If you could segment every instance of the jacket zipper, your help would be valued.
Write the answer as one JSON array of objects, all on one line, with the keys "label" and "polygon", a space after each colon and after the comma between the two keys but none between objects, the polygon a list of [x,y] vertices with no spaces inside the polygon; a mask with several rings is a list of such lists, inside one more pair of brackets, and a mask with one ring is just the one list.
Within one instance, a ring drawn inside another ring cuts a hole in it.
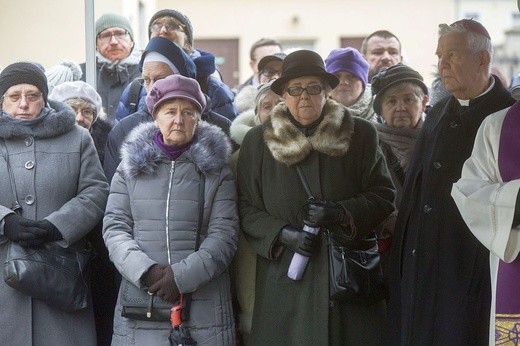
[{"label": "jacket zipper", "polygon": [[173,177],[175,169],[175,161],[172,161],[171,164],[170,170],[170,174],[168,186],[168,191],[166,205],[165,218],[166,216],[165,225],[166,225],[165,229],[167,244],[167,246],[168,264],[171,265],[170,243],[169,226],[169,214],[170,206],[171,194]]}]

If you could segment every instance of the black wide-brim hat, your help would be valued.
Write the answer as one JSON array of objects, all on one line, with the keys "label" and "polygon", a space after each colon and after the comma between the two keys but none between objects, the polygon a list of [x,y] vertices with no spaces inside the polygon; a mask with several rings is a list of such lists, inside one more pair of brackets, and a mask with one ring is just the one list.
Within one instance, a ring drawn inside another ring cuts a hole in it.
[{"label": "black wide-brim hat", "polygon": [[323,78],[333,90],[339,83],[339,79],[333,74],[326,72],[324,65],[324,62],[320,55],[313,51],[309,50],[298,50],[291,53],[283,60],[281,76],[272,83],[271,88],[272,91],[281,96],[283,92],[283,86],[292,79],[305,76],[318,76]]}]

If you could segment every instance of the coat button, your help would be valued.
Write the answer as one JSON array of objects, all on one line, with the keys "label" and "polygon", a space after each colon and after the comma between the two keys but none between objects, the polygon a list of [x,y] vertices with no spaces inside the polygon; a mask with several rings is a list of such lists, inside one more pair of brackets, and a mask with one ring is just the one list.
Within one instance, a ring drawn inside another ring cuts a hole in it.
[{"label": "coat button", "polygon": [[34,204],[35,200],[34,196],[30,195],[27,195],[25,198],[25,202],[27,205],[31,205]]},{"label": "coat button", "polygon": [[33,143],[33,138],[31,137],[26,137],[24,140],[25,145],[28,147],[32,145]]},{"label": "coat button", "polygon": [[30,160],[25,163],[25,168],[29,170],[33,168],[34,166],[34,162]]},{"label": "coat button", "polygon": [[436,161],[433,163],[433,167],[436,169],[440,169],[442,166],[442,164],[440,162]]},{"label": "coat button", "polygon": [[412,251],[412,255],[415,256],[416,254],[416,249],[413,249]]},{"label": "coat button", "polygon": [[456,120],[451,122],[450,121],[449,125],[451,128],[455,128],[458,127],[458,124]]},{"label": "coat button", "polygon": [[428,205],[424,205],[423,208],[423,212],[426,213],[430,213],[432,209],[432,207]]}]

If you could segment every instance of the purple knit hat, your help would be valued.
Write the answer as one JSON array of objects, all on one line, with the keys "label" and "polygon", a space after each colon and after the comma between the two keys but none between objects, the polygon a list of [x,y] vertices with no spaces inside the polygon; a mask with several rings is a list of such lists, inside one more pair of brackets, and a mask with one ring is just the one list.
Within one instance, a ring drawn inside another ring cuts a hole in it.
[{"label": "purple knit hat", "polygon": [[369,66],[367,61],[363,57],[357,49],[349,47],[336,49],[331,51],[325,62],[325,67],[327,72],[334,74],[338,72],[347,72],[361,80],[363,84],[364,89],[368,83],[368,72]]},{"label": "purple knit hat", "polygon": [[181,75],[170,75],[163,79],[156,81],[152,89],[147,95],[145,100],[149,111],[154,117],[160,105],[165,101],[177,98],[182,98],[193,102],[201,113],[206,108],[206,98],[202,92],[198,83],[195,79],[185,77]]}]

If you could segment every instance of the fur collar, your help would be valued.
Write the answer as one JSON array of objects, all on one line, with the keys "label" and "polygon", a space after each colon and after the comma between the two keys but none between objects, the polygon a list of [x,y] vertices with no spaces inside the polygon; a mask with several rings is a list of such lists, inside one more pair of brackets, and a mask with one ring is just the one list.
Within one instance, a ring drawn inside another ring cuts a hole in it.
[{"label": "fur collar", "polygon": [[294,125],[289,118],[291,116],[287,107],[283,102],[279,104],[273,109],[269,118],[265,124],[264,139],[275,160],[289,166],[302,161],[314,150],[330,156],[341,156],[346,154],[349,149],[354,130],[354,120],[347,110],[340,104],[332,100],[327,100],[322,112],[323,118],[312,134],[308,138],[303,134],[301,130]]},{"label": "fur collar", "polygon": [[31,136],[35,138],[52,138],[67,132],[71,130],[75,125],[75,114],[69,106],[64,103],[51,100],[48,101],[49,106],[43,108],[40,116],[44,117],[41,121],[37,122],[33,125],[29,126],[23,121],[18,120],[3,112],[0,114],[0,138],[20,137],[25,136]]},{"label": "fur collar", "polygon": [[[153,137],[158,130],[153,122],[148,122],[139,125],[131,131],[121,148],[121,155],[122,159],[121,164],[124,178],[130,178],[142,174],[149,175],[154,173],[162,162],[169,162],[168,158],[154,142]],[[204,174],[217,174],[227,162],[231,153],[231,145],[227,137],[219,127],[199,120],[195,134],[197,139],[186,152],[182,154],[178,160],[186,159],[193,162]]]}]

